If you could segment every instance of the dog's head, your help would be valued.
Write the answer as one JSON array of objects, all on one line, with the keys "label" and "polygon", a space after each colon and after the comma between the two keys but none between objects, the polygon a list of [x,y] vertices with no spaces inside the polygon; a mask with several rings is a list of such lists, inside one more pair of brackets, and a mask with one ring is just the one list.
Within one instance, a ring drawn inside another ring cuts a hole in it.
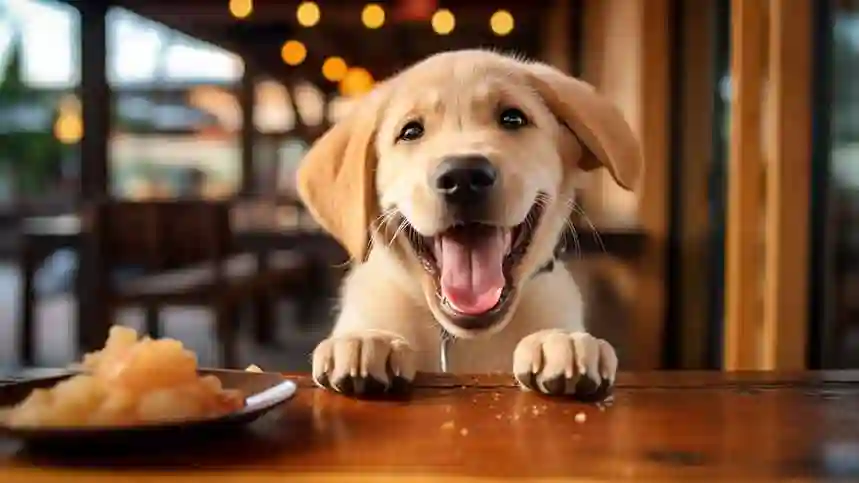
[{"label": "dog's head", "polygon": [[604,166],[623,188],[634,189],[643,170],[639,145],[619,110],[584,83],[543,64],[529,63],[487,51],[467,50],[434,55],[380,85],[356,105],[346,119],[333,126],[308,152],[299,173],[299,192],[305,204],[320,224],[343,244],[356,262],[364,261],[371,249],[393,249],[420,281],[428,305],[445,330],[460,338],[501,330],[517,302],[519,290],[550,258],[568,223],[578,173]]}]

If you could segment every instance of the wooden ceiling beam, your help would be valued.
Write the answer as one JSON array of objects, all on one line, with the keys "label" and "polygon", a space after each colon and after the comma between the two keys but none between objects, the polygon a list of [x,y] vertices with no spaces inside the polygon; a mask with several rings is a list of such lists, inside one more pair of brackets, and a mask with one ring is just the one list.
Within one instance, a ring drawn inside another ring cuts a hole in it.
[{"label": "wooden ceiling beam", "polygon": [[[510,1],[510,9],[520,21],[511,35],[497,38],[486,28],[470,26],[458,9],[470,12],[483,11],[480,22],[488,23],[488,13],[494,8],[504,7],[506,3],[475,1],[460,7],[456,2],[457,28],[448,36],[438,36],[427,21],[368,30],[360,26],[360,9],[365,3],[340,0],[323,3],[323,20],[319,27],[304,28],[294,24],[294,8],[300,2],[257,2],[253,20],[239,21],[229,16],[225,3],[182,0],[116,0],[117,5],[194,37],[219,46],[242,56],[245,61],[254,63],[258,70],[280,82],[293,83],[303,80],[313,84],[328,94],[336,92],[338,86],[322,77],[321,68],[325,58],[335,55],[344,58],[349,65],[365,67],[379,81],[436,52],[466,47],[491,47],[514,51],[532,56],[538,53],[534,32],[540,24],[531,18],[539,18],[541,2],[530,4],[527,14],[520,15],[515,12],[522,10],[521,3]],[[304,62],[296,67],[285,65],[280,56],[281,45],[288,39],[298,39],[308,47],[308,55]],[[350,21],[356,28],[332,28],[326,12],[348,12],[351,7],[354,18]],[[278,21],[276,11],[286,11],[289,21]]]},{"label": "wooden ceiling beam", "polygon": [[321,74],[321,67],[324,57],[320,53],[308,50],[308,57],[301,65],[293,67],[284,64],[280,57],[280,49],[255,49],[253,45],[242,41],[242,36],[228,30],[221,29],[192,22],[184,17],[177,17],[170,15],[148,14],[135,8],[135,0],[118,0],[116,4],[137,14],[158,22],[170,28],[225,49],[241,56],[244,61],[254,63],[257,68],[269,76],[286,83],[304,81],[319,84],[325,81]]},{"label": "wooden ceiling beam", "polygon": [[229,28],[231,40],[256,53],[271,52],[278,53],[284,41],[288,39],[300,40],[308,47],[308,57],[324,58],[334,55],[344,58],[349,65],[356,65],[368,69],[377,79],[385,77],[433,53],[465,47],[489,47],[534,56],[539,53],[538,36],[526,31],[519,31],[505,37],[497,37],[488,32],[456,31],[446,36],[438,36],[427,25],[414,27],[407,30],[395,29],[388,31],[341,32],[328,36],[320,29],[306,29],[243,27]]},{"label": "wooden ceiling beam", "polygon": [[[122,0],[123,4],[145,15],[172,16],[180,16],[201,24],[218,24],[232,22],[240,22],[250,24],[290,23],[297,26],[296,11],[301,1],[289,0],[274,2],[255,2],[254,11],[247,19],[237,20],[229,14],[227,1],[207,2],[196,0]],[[456,17],[458,25],[465,27],[487,24],[490,14],[499,9],[509,10],[515,17],[529,18],[548,7],[551,2],[544,0],[532,0],[526,3],[516,0],[480,1],[469,1],[461,0],[457,2],[441,2],[440,6],[450,9]],[[362,1],[319,2],[321,14],[319,28],[332,27],[339,28],[353,26],[361,29],[361,12],[366,3]],[[403,24],[392,19],[391,6],[388,2],[376,2],[385,5],[388,12],[388,24]]]}]

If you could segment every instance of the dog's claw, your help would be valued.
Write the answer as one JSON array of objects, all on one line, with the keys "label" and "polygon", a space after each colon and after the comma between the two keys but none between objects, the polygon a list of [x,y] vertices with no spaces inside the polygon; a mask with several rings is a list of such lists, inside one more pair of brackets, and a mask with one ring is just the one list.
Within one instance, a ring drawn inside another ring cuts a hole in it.
[{"label": "dog's claw", "polygon": [[359,334],[327,339],[321,342],[313,352],[313,378],[318,386],[349,396],[362,397],[407,393],[411,387],[415,372],[414,353],[404,340],[377,334]]},{"label": "dog's claw", "polygon": [[583,332],[571,333],[555,330],[548,330],[531,334],[520,341],[514,353],[514,374],[521,387],[551,396],[573,396],[582,399],[599,401],[607,397],[612,391],[617,364],[616,354],[608,343]]}]

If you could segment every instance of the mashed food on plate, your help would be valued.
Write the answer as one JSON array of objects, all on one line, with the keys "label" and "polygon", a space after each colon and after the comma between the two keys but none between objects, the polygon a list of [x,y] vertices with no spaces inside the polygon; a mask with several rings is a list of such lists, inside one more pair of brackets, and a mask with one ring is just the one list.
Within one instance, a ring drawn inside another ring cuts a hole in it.
[{"label": "mashed food on plate", "polygon": [[35,389],[28,397],[5,414],[6,424],[13,427],[36,427],[119,426],[205,418],[222,415],[240,409],[244,404],[244,396],[237,391],[224,389],[216,376],[198,376],[196,355],[176,340],[139,338],[135,330],[114,325],[103,349],[84,356],[81,368],[83,372],[59,383],[49,389]]}]

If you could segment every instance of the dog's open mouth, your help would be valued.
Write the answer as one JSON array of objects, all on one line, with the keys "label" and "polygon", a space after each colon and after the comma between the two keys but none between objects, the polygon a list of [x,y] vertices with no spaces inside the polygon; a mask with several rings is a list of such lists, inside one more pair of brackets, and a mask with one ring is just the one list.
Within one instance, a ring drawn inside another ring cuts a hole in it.
[{"label": "dog's open mouth", "polygon": [[411,245],[425,269],[434,279],[442,310],[450,321],[464,329],[485,329],[500,320],[505,313],[513,294],[512,271],[521,261],[530,246],[535,229],[542,213],[542,204],[535,203],[524,220],[514,227],[502,227],[479,223],[458,224],[432,237],[425,237],[419,234],[410,226],[406,227]]}]

